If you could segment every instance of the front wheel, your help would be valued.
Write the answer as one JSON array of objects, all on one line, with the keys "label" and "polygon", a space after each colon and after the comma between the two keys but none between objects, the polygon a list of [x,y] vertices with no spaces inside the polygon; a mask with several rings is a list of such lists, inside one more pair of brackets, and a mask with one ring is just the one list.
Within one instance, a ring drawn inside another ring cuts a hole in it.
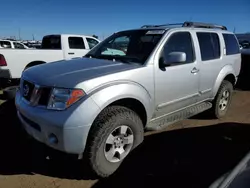
[{"label": "front wheel", "polygon": [[213,102],[213,106],[212,111],[213,115],[217,118],[221,118],[225,116],[231,103],[233,91],[233,87],[232,83],[226,80],[224,80],[221,85],[215,98]]},{"label": "front wheel", "polygon": [[95,175],[102,177],[106,177],[114,173],[118,168],[127,155],[138,145],[142,142],[143,138],[143,125],[141,120],[136,113],[129,109],[124,107],[118,106],[110,106],[103,110],[93,124],[89,134],[87,145],[87,152],[88,162]]}]

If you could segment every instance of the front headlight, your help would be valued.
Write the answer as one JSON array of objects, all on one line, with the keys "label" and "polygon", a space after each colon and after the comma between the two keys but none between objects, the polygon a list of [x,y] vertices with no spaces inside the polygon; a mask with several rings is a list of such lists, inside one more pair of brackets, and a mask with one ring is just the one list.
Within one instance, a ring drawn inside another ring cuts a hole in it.
[{"label": "front headlight", "polygon": [[58,110],[64,110],[82,98],[85,94],[83,90],[79,89],[71,89],[57,88],[53,88],[49,101],[47,108],[49,109]]}]

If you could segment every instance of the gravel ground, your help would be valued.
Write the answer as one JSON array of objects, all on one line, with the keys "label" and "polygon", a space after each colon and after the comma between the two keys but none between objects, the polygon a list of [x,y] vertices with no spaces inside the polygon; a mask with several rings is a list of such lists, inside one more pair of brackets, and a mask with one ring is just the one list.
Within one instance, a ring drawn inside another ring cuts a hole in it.
[{"label": "gravel ground", "polygon": [[1,127],[0,136],[0,145],[1,149],[0,158],[0,188],[50,188],[54,187],[59,188],[83,188],[92,187],[96,188],[103,187],[163,187],[189,187],[196,188],[207,187],[210,183],[233,167],[246,153],[250,148],[250,91],[236,91],[234,94],[232,105],[227,116],[221,120],[214,120],[209,118],[202,114],[194,118],[177,123],[160,132],[154,132],[146,133],[144,143],[132,152],[115,175],[103,180],[91,180],[80,161],[66,160],[57,163],[53,163],[42,156],[44,147],[33,141],[28,140],[23,135],[22,131],[16,118],[14,105],[13,101],[6,102],[0,105],[0,122]]}]

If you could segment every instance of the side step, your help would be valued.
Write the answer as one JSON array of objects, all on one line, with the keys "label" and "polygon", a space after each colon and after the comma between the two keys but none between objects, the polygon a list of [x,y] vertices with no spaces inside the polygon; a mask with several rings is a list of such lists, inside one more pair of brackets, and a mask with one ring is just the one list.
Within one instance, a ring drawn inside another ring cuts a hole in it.
[{"label": "side step", "polygon": [[208,102],[202,102],[204,103],[197,104],[184,109],[170,114],[165,115],[159,118],[154,119],[149,122],[146,127],[146,130],[152,131],[153,130],[160,130],[166,128],[167,126],[179,121],[183,120],[198,114],[207,110],[211,108],[212,107],[212,103]]}]

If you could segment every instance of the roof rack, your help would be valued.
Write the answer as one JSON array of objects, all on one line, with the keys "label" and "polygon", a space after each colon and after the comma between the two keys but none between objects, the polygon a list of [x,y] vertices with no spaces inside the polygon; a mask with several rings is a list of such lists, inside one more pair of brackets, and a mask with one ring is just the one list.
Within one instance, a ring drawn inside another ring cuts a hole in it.
[{"label": "roof rack", "polygon": [[210,23],[194,22],[187,21],[183,23],[164,24],[160,25],[144,25],[140,28],[161,27],[176,26],[187,27],[204,28],[209,28],[213,29],[217,28],[215,29],[227,30],[227,27],[225,26],[212,24]]},{"label": "roof rack", "polygon": [[175,23],[171,24],[167,24],[155,25],[144,25],[140,28],[145,28],[154,27],[158,27],[171,26],[179,26],[177,25],[181,26],[184,24],[182,23]]},{"label": "roof rack", "polygon": [[183,27],[188,27],[203,28],[210,28],[214,29],[217,28],[215,29],[227,30],[227,27],[225,26],[212,24],[210,23],[195,22],[191,22],[187,21],[183,23]]}]

